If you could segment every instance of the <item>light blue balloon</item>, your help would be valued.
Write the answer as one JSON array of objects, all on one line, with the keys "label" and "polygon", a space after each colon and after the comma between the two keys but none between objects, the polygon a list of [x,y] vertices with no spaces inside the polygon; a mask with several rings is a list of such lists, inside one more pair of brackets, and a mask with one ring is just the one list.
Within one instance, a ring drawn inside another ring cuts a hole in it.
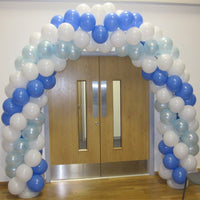
[{"label": "light blue balloon", "polygon": [[171,51],[173,46],[173,42],[171,38],[167,37],[163,37],[158,40],[159,52],[161,54],[165,53],[169,53],[169,55]]},{"label": "light blue balloon", "polygon": [[122,57],[124,57],[128,55],[129,51],[128,45],[126,45],[128,44],[124,45],[121,47],[119,47],[115,49],[117,56]]},{"label": "light blue balloon", "polygon": [[16,140],[13,146],[14,151],[19,154],[24,155],[29,147],[28,141],[23,138],[20,138]]},{"label": "light blue balloon", "polygon": [[156,55],[156,54],[158,50],[159,49],[158,44],[156,40],[147,40],[146,42],[145,40],[144,49],[144,53],[149,56],[151,56]]},{"label": "light blue balloon", "polygon": [[46,59],[51,57],[53,53],[53,46],[51,42],[49,41],[43,40],[45,41],[41,41],[38,45],[37,47],[39,58],[44,58]]},{"label": "light blue balloon", "polygon": [[33,123],[29,123],[26,127],[26,128],[22,130],[22,135],[24,139],[29,140],[31,141],[36,139],[40,133],[40,129],[38,125]]},{"label": "light blue balloon", "polygon": [[77,60],[81,55],[81,49],[78,48],[75,44],[71,43],[70,50],[69,59],[72,60]]},{"label": "light blue balloon", "polygon": [[197,134],[193,131],[189,131],[185,133],[181,138],[182,141],[188,146],[193,146],[197,144],[199,140],[199,138]]},{"label": "light blue balloon", "polygon": [[176,114],[171,111],[170,109],[166,108],[167,109],[163,109],[160,114],[160,121],[165,124],[168,125],[170,125],[176,118]]},{"label": "light blue balloon", "polygon": [[155,108],[158,112],[160,112],[164,109],[168,108],[168,103],[164,104],[165,103],[161,103],[156,100],[154,104]]},{"label": "light blue balloon", "polygon": [[38,126],[42,126],[44,124],[45,120],[45,116],[43,112],[40,112],[39,116],[33,120],[28,120],[28,124],[32,124],[32,123]]},{"label": "light blue balloon", "polygon": [[170,53],[171,56],[175,59],[179,58],[180,52],[178,48],[177,47],[173,47]]},{"label": "light blue balloon", "polygon": [[25,62],[28,62],[37,63],[39,58],[38,59],[38,55],[37,48],[31,45],[26,45],[22,50],[22,56]]},{"label": "light blue balloon", "polygon": [[18,166],[15,166],[7,165],[5,169],[6,175],[10,178],[12,178],[16,176],[16,170]]},{"label": "light blue balloon", "polygon": [[189,149],[189,154],[194,155],[192,156],[196,156],[198,154],[199,150],[199,145],[197,144],[193,146],[190,146]]},{"label": "light blue balloon", "polygon": [[186,132],[188,131],[188,123],[182,119],[181,118],[179,119],[174,120],[172,124],[173,124],[173,127],[177,135],[181,136]]},{"label": "light blue balloon", "polygon": [[70,42],[62,41],[63,40],[58,40],[55,44],[54,48],[54,52],[57,57],[63,59],[69,58],[68,57],[70,53],[71,42],[70,44]]},{"label": "light blue balloon", "polygon": [[16,152],[12,152],[14,151],[10,152],[7,154],[7,155],[5,160],[7,165],[12,166],[18,166],[24,162],[24,158],[23,155]]},{"label": "light blue balloon", "polygon": [[144,46],[140,43],[136,44],[138,45],[129,45],[129,57],[133,60],[139,60],[144,54]]},{"label": "light blue balloon", "polygon": [[22,56],[18,56],[15,60],[15,68],[17,71],[21,71],[22,67],[24,66],[25,62]]}]

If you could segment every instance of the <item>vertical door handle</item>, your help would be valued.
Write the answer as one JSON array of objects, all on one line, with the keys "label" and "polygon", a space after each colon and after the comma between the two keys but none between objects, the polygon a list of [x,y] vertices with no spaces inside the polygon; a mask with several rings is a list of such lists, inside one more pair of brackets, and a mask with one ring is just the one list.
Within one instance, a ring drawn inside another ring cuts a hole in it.
[{"label": "vertical door handle", "polygon": [[99,86],[98,81],[92,81],[92,85],[93,95],[92,93],[93,97],[93,117],[98,117],[99,115]]},{"label": "vertical door handle", "polygon": [[101,81],[101,113],[102,117],[106,117],[107,115],[107,81]]}]

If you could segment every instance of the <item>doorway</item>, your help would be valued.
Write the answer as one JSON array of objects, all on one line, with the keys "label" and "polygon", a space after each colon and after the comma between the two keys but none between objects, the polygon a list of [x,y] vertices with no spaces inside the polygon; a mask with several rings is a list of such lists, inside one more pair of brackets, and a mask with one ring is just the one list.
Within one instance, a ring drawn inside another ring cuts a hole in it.
[{"label": "doorway", "polygon": [[128,57],[123,58],[110,56],[100,57],[93,56],[91,57],[82,57],[76,61],[69,61],[65,70],[56,74],[57,82],[56,86],[49,92],[49,126],[51,179],[89,178],[91,177],[129,175],[148,173],[149,149],[149,102],[148,83],[141,77],[141,69],[134,67]]}]

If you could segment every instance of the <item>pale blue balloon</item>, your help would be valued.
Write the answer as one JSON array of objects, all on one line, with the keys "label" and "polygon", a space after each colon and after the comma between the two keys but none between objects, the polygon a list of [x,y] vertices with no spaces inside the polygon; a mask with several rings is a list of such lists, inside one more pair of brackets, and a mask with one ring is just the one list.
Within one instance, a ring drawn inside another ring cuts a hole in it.
[{"label": "pale blue balloon", "polygon": [[78,48],[75,44],[71,43],[70,48],[70,53],[68,58],[71,60],[77,60],[81,55],[81,49]]},{"label": "pale blue balloon", "polygon": [[133,60],[139,60],[144,54],[144,46],[140,43],[136,44],[138,45],[129,45],[129,57]]},{"label": "pale blue balloon", "polygon": [[12,178],[16,176],[16,170],[18,166],[7,165],[5,169],[6,175],[10,178]]},{"label": "pale blue balloon", "polygon": [[124,57],[128,55],[129,50],[128,49],[128,45],[123,45],[125,46],[119,47],[115,49],[117,56],[122,57]]},{"label": "pale blue balloon", "polygon": [[38,53],[39,58],[44,58],[46,59],[51,57],[53,53],[53,49],[54,51],[52,43],[50,41],[44,40],[45,41],[41,41],[38,45],[37,47]]},{"label": "pale blue balloon", "polygon": [[13,146],[14,151],[19,154],[24,155],[29,147],[28,141],[27,140],[23,138],[20,138],[16,140]]},{"label": "pale blue balloon", "polygon": [[16,152],[12,152],[14,151],[10,152],[7,154],[5,161],[6,159],[6,164],[10,166],[18,166],[24,162],[24,157],[23,155]]},{"label": "pale blue balloon", "polygon": [[168,125],[170,125],[176,118],[176,114],[171,111],[170,109],[166,108],[162,110],[160,114],[160,121],[165,124]]},{"label": "pale blue balloon", "polygon": [[199,145],[197,144],[193,146],[190,146],[189,149],[189,154],[194,155],[192,156],[196,156],[198,154],[199,150]]},{"label": "pale blue balloon", "polygon": [[28,124],[32,124],[32,123],[38,126],[42,126],[44,124],[45,120],[45,116],[43,112],[40,112],[39,116],[33,120],[28,120]]},{"label": "pale blue balloon", "polygon": [[155,108],[158,112],[160,112],[164,109],[168,108],[168,103],[163,104],[165,103],[161,103],[156,100],[154,104]]},{"label": "pale blue balloon", "polygon": [[22,135],[24,139],[29,140],[31,141],[36,139],[38,136],[40,132],[40,129],[38,125],[33,123],[29,123],[26,127],[26,128],[22,130]]},{"label": "pale blue balloon", "polygon": [[173,42],[171,38],[167,37],[163,37],[158,40],[159,52],[160,54],[169,53],[169,55],[171,51],[173,46]]},{"label": "pale blue balloon", "polygon": [[25,62],[28,62],[37,63],[39,58],[38,57],[38,53],[37,48],[31,45],[26,45],[22,50],[22,56]]},{"label": "pale blue balloon", "polygon": [[25,62],[22,56],[18,56],[15,60],[15,68],[17,71],[21,71],[22,67],[24,66]]},{"label": "pale blue balloon", "polygon": [[177,47],[173,47],[170,53],[171,56],[175,59],[179,58],[180,53],[178,48]]},{"label": "pale blue balloon", "polygon": [[182,141],[188,146],[193,146],[197,144],[199,140],[199,138],[197,134],[193,131],[189,131],[185,133],[181,138]]},{"label": "pale blue balloon", "polygon": [[70,54],[71,43],[69,42],[64,41],[60,40],[58,40],[55,44],[54,48],[54,52],[57,57],[63,59],[69,58],[68,57]]},{"label": "pale blue balloon", "polygon": [[172,124],[173,124],[173,127],[177,135],[181,136],[188,131],[188,123],[182,119],[181,118],[179,119],[174,120]]},{"label": "pale blue balloon", "polygon": [[156,40],[147,40],[144,45],[144,53],[149,56],[151,56],[156,55],[156,54],[158,50],[159,49],[158,44]]}]

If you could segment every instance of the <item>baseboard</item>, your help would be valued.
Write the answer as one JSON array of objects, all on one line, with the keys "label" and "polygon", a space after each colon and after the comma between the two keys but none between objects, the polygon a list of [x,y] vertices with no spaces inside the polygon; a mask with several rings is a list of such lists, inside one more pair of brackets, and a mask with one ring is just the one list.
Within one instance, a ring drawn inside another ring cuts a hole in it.
[{"label": "baseboard", "polygon": [[0,182],[0,186],[3,186],[8,185],[8,181],[4,181],[6,182]]}]

